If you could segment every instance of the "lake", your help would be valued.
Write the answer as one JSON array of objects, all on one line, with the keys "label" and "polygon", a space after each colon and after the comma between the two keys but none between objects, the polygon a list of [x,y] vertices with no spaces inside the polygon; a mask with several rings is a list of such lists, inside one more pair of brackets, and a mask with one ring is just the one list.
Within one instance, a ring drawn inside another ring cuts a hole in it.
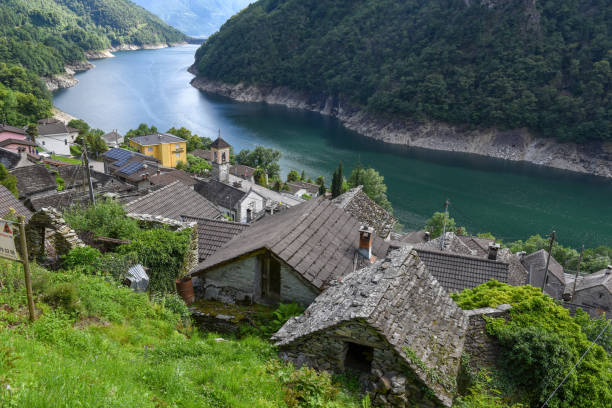
[{"label": "lake", "polygon": [[106,131],[117,129],[122,133],[143,123],[155,125],[162,131],[183,125],[200,135],[214,139],[219,131],[236,151],[261,145],[278,149],[282,152],[281,168],[284,176],[292,169],[305,170],[308,177],[325,176],[328,185],[334,170],[342,160],[347,174],[357,160],[376,169],[384,176],[395,214],[407,230],[421,228],[434,211],[442,211],[445,198],[451,199],[450,215],[470,232],[490,232],[506,241],[522,239],[537,233],[545,235],[556,229],[559,242],[573,246],[612,245],[612,181],[523,163],[515,163],[472,155],[431,151],[383,144],[363,137],[344,128],[337,120],[314,113],[257,103],[239,103],[220,97],[207,95],[190,86],[191,75],[186,70],[192,63],[197,46],[189,45],[159,50],[147,50],[117,53],[115,58],[94,61],[95,69],[76,75],[80,82],[76,87],[57,92],[54,96],[54,104],[64,111]]}]

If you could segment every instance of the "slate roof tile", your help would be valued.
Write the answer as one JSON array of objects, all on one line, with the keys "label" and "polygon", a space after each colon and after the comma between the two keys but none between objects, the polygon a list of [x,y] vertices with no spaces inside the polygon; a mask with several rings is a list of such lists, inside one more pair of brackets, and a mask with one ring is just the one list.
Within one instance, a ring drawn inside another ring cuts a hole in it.
[{"label": "slate roof tile", "polygon": [[17,177],[17,185],[20,197],[26,197],[39,192],[54,190],[58,187],[55,178],[44,165],[32,165],[30,166],[21,167],[11,170],[11,173]]},{"label": "slate roof tile", "polygon": [[339,207],[344,209],[357,218],[365,225],[374,228],[377,234],[384,239],[388,237],[397,221],[391,214],[367,196],[363,191],[363,186],[358,186],[335,198],[332,202]]},{"label": "slate roof tile", "polygon": [[31,211],[26,208],[4,185],[0,185],[0,217],[4,217],[11,213],[11,209],[15,210],[16,215],[22,215],[26,217],[26,221],[30,219],[32,215]]},{"label": "slate roof tile", "polygon": [[244,224],[222,220],[183,216],[184,220],[190,222],[197,222],[198,228],[199,260],[202,261],[209,257],[226,243],[248,228],[250,224]]}]

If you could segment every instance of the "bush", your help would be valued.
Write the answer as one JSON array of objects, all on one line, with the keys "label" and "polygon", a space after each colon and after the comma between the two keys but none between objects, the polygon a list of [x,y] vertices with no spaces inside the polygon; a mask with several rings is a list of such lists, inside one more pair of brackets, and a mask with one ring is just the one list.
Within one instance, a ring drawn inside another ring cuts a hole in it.
[{"label": "bush", "polygon": [[95,273],[102,255],[99,250],[88,246],[83,247],[78,247],[73,249],[63,257],[63,267],[66,269],[75,269],[90,273]]},{"label": "bush", "polygon": [[278,308],[273,312],[273,319],[266,325],[262,327],[262,329],[264,336],[269,337],[276,332],[292,317],[301,315],[304,311],[304,308],[296,303],[292,303],[288,304],[280,304]]},{"label": "bush", "polygon": [[61,307],[68,312],[74,312],[78,310],[79,300],[77,289],[73,283],[67,282],[63,283],[60,283],[48,289],[44,296],[44,301],[53,306],[57,307]]},{"label": "bush", "polygon": [[75,206],[64,212],[64,218],[70,225],[74,229],[78,232],[90,231],[99,236],[121,239],[130,239],[138,235],[140,230],[137,221],[126,217],[126,213],[121,204],[111,200],[99,201],[93,206],[85,207]]}]

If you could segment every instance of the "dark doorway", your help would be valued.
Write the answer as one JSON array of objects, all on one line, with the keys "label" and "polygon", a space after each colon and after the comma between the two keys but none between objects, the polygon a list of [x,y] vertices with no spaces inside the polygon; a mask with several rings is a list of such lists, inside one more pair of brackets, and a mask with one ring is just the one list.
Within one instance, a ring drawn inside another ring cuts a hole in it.
[{"label": "dark doorway", "polygon": [[247,221],[248,222],[250,222],[252,219],[252,211],[251,209],[247,209],[246,213]]},{"label": "dark doorway", "polygon": [[350,370],[362,373],[370,373],[373,356],[373,348],[355,343],[347,342],[348,347],[344,363],[344,368]]},{"label": "dark doorway", "polygon": [[268,257],[264,259],[261,278],[261,294],[262,298],[275,302],[280,301],[281,279],[281,272],[280,274],[281,267],[280,262],[272,257]]}]

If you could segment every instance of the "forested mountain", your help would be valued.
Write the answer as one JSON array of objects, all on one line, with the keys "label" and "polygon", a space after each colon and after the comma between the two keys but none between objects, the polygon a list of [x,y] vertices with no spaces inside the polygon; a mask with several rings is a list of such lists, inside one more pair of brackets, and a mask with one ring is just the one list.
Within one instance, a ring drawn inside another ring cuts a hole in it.
[{"label": "forested mountain", "polygon": [[565,141],[612,140],[612,3],[608,0],[427,0],[259,0],[227,23],[197,51],[196,67],[201,77],[231,83],[241,82],[269,86],[286,86],[296,90],[331,95],[381,116],[443,121],[451,123],[506,128],[527,127],[538,134]]},{"label": "forested mountain", "polygon": [[1,0],[0,5],[0,121],[16,125],[23,125],[47,115],[51,105],[49,94],[37,77],[63,73],[65,64],[84,60],[84,51],[99,50],[123,44],[139,45],[178,42],[185,39],[185,35],[171,27],[149,12],[127,0]]},{"label": "forested mountain", "polygon": [[132,0],[136,3],[152,12],[174,27],[191,36],[199,38],[204,38],[208,37],[218,30],[225,21],[255,0]]}]

